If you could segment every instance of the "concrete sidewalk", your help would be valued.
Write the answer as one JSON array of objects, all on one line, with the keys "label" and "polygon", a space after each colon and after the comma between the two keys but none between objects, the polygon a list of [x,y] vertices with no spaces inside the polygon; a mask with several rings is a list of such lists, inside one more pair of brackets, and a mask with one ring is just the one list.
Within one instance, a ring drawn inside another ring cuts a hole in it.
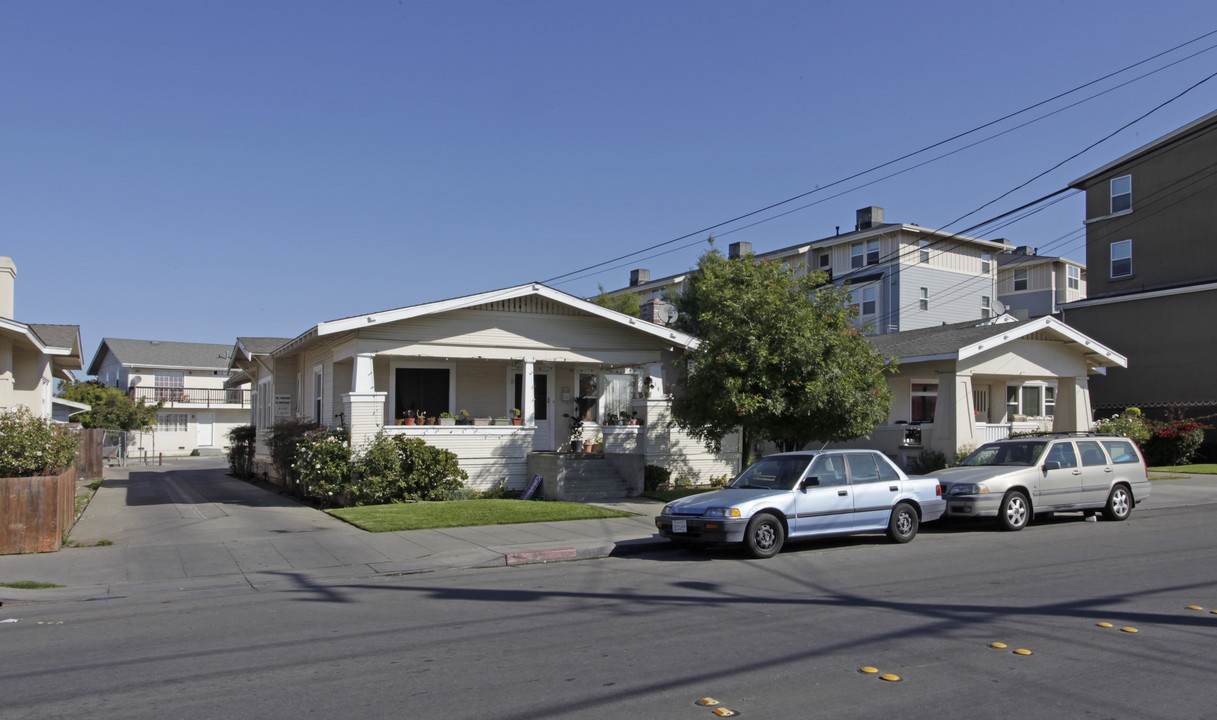
[{"label": "concrete sidewalk", "polygon": [[[0,587],[0,602],[96,599],[153,591],[188,589],[252,588],[325,579],[351,578],[594,558],[672,548],[672,544],[654,534],[653,518],[663,504],[642,498],[624,498],[595,504],[637,514],[621,518],[378,533],[368,533],[293,500],[228,476],[224,458],[185,458],[166,461],[164,466],[107,468],[105,480],[69,537],[86,547],[65,547],[57,553],[0,556],[0,582],[37,581],[66,586],[48,590],[22,590]],[[110,541],[113,545],[97,546],[98,541]]]}]

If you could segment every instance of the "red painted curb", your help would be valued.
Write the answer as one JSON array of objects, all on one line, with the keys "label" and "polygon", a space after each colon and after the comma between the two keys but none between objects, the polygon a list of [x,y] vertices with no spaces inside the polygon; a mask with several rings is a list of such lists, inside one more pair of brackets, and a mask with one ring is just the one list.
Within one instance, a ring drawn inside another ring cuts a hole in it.
[{"label": "red painted curb", "polygon": [[570,547],[509,553],[505,555],[507,565],[514,565],[576,559],[577,555],[576,550]]}]

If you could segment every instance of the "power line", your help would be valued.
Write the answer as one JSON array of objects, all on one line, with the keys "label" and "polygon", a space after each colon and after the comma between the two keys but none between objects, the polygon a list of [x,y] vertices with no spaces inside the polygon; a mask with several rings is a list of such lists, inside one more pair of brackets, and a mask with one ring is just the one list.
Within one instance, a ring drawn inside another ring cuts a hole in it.
[{"label": "power line", "polygon": [[642,249],[550,278],[542,282],[547,284],[649,252],[656,249],[707,233],[719,228],[760,214],[897,163],[959,139],[1079,91],[1085,88],[1144,64],[1215,34],[1216,29],[1118,70],[1064,92],[920,149],[854,174],[784,200],[712,225]]}]

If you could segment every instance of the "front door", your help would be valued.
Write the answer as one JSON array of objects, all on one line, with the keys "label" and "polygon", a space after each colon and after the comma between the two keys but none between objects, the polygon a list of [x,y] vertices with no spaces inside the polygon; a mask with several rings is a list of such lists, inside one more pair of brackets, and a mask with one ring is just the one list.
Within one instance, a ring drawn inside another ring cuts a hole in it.
[{"label": "front door", "polygon": [[[552,418],[552,398],[550,394],[550,377],[548,373],[534,372],[534,405],[535,427],[533,438],[533,451],[540,452],[546,452],[555,450],[553,422]],[[514,402],[513,407],[522,409],[522,390],[523,374],[517,373],[514,377]]]},{"label": "front door", "polygon": [[197,413],[196,432],[196,443],[198,447],[209,447],[213,445],[214,439],[214,413]]}]

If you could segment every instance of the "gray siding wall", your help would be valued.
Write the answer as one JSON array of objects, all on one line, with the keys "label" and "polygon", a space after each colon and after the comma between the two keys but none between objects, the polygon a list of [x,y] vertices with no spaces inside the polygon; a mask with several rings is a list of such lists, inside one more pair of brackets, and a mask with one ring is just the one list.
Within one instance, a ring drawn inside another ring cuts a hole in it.
[{"label": "gray siding wall", "polygon": [[[935,269],[921,265],[903,266],[898,277],[899,285],[899,329],[903,331],[972,320],[981,319],[981,296],[989,296],[995,301],[991,278],[987,276],[971,275]],[[923,286],[929,291],[929,309],[924,311],[919,308],[919,291]]]},{"label": "gray siding wall", "polygon": [[1033,291],[1004,295],[999,298],[1006,307],[1006,311],[1011,314],[1018,315],[1018,311],[1026,311],[1026,318],[1035,318],[1051,314],[1055,307],[1053,301],[1054,291],[1050,290]]}]

